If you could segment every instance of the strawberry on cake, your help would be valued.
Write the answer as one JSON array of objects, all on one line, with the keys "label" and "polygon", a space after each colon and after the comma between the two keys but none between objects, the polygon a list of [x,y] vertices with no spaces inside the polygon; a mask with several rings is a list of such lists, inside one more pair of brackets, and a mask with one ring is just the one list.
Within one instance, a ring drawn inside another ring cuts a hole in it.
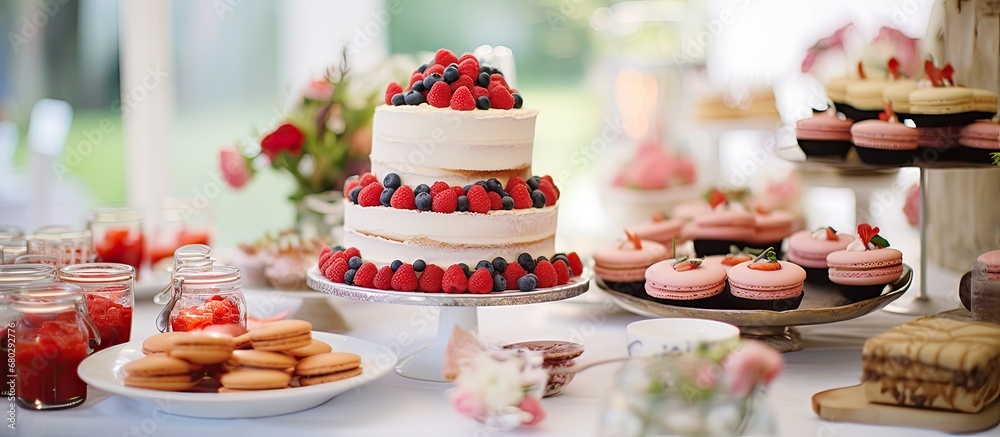
[{"label": "strawberry on cake", "polygon": [[502,72],[469,54],[459,57],[442,48],[431,61],[414,71],[406,88],[393,82],[386,87],[385,104],[375,109],[371,155],[372,172],[350,178],[345,185],[344,245],[360,253],[349,257],[344,250],[331,250],[320,258],[320,268],[331,281],[389,290],[458,293],[482,293],[518,289],[524,291],[564,284],[584,269],[575,254],[554,254],[559,192],[550,176],[532,176],[531,167],[536,110],[524,108],[522,96],[506,82]]}]

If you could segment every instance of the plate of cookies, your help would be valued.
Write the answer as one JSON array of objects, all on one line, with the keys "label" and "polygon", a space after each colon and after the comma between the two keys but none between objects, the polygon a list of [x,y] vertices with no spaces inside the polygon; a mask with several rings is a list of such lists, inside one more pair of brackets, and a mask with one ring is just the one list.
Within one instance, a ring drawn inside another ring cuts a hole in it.
[{"label": "plate of cookies", "polygon": [[245,333],[207,332],[172,332],[155,335],[146,339],[115,346],[91,355],[80,364],[78,371],[81,378],[92,387],[154,406],[162,412],[182,416],[209,418],[248,418],[281,415],[313,408],[344,392],[364,385],[391,371],[397,363],[397,357],[389,348],[370,342],[342,335],[313,331],[310,323],[299,320],[285,320],[265,325]]}]

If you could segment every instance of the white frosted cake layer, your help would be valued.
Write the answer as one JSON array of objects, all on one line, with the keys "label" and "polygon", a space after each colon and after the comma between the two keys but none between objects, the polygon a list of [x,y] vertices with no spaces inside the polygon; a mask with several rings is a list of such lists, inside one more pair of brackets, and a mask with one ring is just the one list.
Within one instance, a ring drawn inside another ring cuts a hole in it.
[{"label": "white frosted cake layer", "polygon": [[397,173],[405,184],[415,186],[422,183],[430,185],[438,179],[454,185],[465,185],[494,176],[504,182],[512,175],[530,176],[535,123],[537,111],[529,109],[457,111],[447,108],[435,108],[428,105],[410,106],[393,106],[383,105],[376,108],[373,124],[372,150],[370,156],[373,174]]},{"label": "white frosted cake layer", "polygon": [[387,264],[396,259],[410,262],[419,259],[446,267],[459,262],[474,263],[482,259],[491,260],[498,256],[512,261],[521,253],[526,252],[536,257],[542,255],[550,258],[555,252],[555,233],[557,224],[558,206],[504,211],[492,211],[488,214],[458,212],[446,214],[427,211],[407,210],[384,207],[363,207],[352,204],[345,204],[345,228],[343,246],[360,248],[363,258],[378,263]]}]

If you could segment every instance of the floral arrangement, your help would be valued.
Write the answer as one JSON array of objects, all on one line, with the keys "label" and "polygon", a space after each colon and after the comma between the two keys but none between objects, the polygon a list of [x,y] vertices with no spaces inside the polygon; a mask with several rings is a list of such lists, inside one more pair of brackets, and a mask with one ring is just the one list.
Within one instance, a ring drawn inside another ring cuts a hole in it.
[{"label": "floral arrangement", "polygon": [[610,396],[602,425],[602,435],[742,435],[754,426],[753,422],[762,420],[753,416],[761,409],[762,389],[779,375],[785,365],[781,354],[760,342],[743,340],[735,349],[703,346],[689,353],[661,355],[630,360],[620,372],[614,389]]},{"label": "floral arrangement", "polygon": [[382,99],[382,84],[394,80],[405,79],[415,65],[409,57],[393,56],[372,71],[355,74],[349,67],[345,50],[338,67],[328,69],[324,76],[309,83],[275,128],[236,147],[224,148],[220,153],[220,164],[223,176],[231,187],[238,189],[246,185],[257,171],[266,167],[286,172],[296,180],[297,189],[289,198],[297,201],[309,194],[340,190],[347,175],[363,173],[369,168],[368,157],[371,144],[371,124],[375,107]]},{"label": "floral arrangement", "polygon": [[451,336],[445,353],[444,368],[445,377],[454,381],[456,387],[450,393],[454,408],[461,414],[484,423],[490,430],[509,430],[524,425],[535,425],[545,418],[545,413],[540,401],[545,389],[549,374],[542,366],[543,360],[541,353],[523,350],[506,350],[483,343],[472,333],[456,326]]},{"label": "floral arrangement", "polygon": [[[835,31],[832,35],[822,38],[808,49],[800,70],[805,73],[821,72],[831,65],[843,65],[845,58],[851,66],[857,64],[858,76],[872,75],[876,77],[897,76],[916,77],[920,74],[921,58],[919,51],[919,40],[908,36],[897,29],[889,27],[881,27],[873,38],[868,39],[851,23]],[[895,59],[894,67],[890,68],[889,59]]]}]

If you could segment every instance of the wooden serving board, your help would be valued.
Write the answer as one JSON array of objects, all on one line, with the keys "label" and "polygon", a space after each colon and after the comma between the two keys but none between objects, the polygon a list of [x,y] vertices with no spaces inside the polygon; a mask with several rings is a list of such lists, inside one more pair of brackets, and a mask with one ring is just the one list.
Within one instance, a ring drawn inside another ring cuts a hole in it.
[{"label": "wooden serving board", "polygon": [[817,393],[812,398],[813,411],[824,420],[880,425],[918,428],[942,431],[949,433],[968,433],[988,430],[1000,424],[1000,401],[993,402],[978,413],[974,414],[878,404],[868,402],[864,389],[861,385],[833,389]]}]

